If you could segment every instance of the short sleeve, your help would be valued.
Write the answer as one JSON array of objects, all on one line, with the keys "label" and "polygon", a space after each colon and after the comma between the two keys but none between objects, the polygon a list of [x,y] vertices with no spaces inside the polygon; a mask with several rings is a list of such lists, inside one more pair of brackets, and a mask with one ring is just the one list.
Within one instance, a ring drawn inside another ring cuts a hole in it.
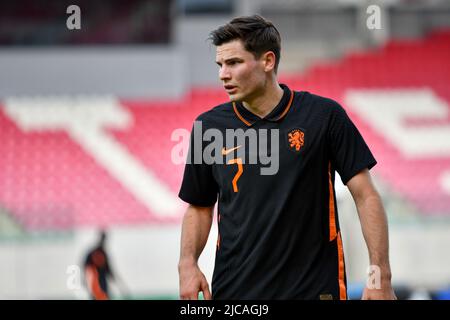
[{"label": "short sleeve", "polygon": [[[217,199],[218,191],[218,187],[212,172],[212,165],[205,163],[201,158],[201,156],[196,159],[194,156],[194,142],[202,144],[201,150],[203,155],[203,148],[204,148],[202,141],[194,141],[194,130],[192,130],[191,135],[188,155],[185,167],[183,179],[179,193],[179,198],[188,203],[196,206],[209,207],[214,205]],[[200,162],[202,163],[195,163]]]},{"label": "short sleeve", "polygon": [[377,162],[362,136],[343,108],[338,103],[333,101],[328,133],[332,163],[338,173],[341,177],[343,184],[346,185],[349,180],[358,173],[366,168],[370,170]]}]

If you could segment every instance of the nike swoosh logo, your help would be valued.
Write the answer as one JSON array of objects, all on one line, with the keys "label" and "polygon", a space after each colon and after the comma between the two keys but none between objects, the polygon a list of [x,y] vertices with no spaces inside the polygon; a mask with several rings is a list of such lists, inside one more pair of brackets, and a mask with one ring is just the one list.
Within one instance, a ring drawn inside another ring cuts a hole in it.
[{"label": "nike swoosh logo", "polygon": [[222,155],[226,155],[235,150],[241,147],[241,145],[238,146],[233,148],[228,149],[224,148],[226,147],[222,148]]}]

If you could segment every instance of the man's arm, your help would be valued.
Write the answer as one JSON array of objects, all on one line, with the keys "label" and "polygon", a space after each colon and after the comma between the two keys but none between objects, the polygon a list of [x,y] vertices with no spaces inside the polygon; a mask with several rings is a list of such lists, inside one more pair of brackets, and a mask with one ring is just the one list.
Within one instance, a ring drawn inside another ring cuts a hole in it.
[{"label": "man's arm", "polygon": [[198,300],[198,293],[202,291],[205,299],[208,300],[212,298],[206,278],[198,266],[198,259],[207,242],[212,223],[214,207],[199,207],[190,205],[187,210],[184,217],[182,226],[181,241],[180,258],[178,267],[179,273],[180,295],[181,299]]},{"label": "man's arm", "polygon": [[365,169],[350,179],[347,185],[352,195],[356,205],[364,237],[368,248],[369,254],[370,265],[378,266],[380,271],[380,280],[381,288],[365,288],[362,299],[386,299],[384,300],[396,299],[391,283],[391,272],[389,260],[389,253],[388,228],[386,215],[382,203],[381,198],[374,186],[371,179],[369,171]]}]

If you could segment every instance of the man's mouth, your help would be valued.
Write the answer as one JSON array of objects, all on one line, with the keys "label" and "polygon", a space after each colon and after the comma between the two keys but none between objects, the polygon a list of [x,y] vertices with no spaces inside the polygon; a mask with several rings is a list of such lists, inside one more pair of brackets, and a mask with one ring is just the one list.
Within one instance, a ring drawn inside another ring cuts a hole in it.
[{"label": "man's mouth", "polygon": [[230,93],[234,92],[237,88],[236,86],[230,85],[225,85],[224,87],[227,92]]}]

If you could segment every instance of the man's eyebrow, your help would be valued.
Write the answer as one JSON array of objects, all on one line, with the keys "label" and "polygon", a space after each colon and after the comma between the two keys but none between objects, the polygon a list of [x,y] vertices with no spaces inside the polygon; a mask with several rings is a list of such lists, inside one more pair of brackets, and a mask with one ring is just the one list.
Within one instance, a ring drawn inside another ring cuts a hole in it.
[{"label": "man's eyebrow", "polygon": [[[243,61],[243,59],[238,57],[231,57],[233,58],[229,58],[224,61],[226,63],[236,61]],[[220,61],[216,61],[216,64],[221,65],[221,62]]]}]

